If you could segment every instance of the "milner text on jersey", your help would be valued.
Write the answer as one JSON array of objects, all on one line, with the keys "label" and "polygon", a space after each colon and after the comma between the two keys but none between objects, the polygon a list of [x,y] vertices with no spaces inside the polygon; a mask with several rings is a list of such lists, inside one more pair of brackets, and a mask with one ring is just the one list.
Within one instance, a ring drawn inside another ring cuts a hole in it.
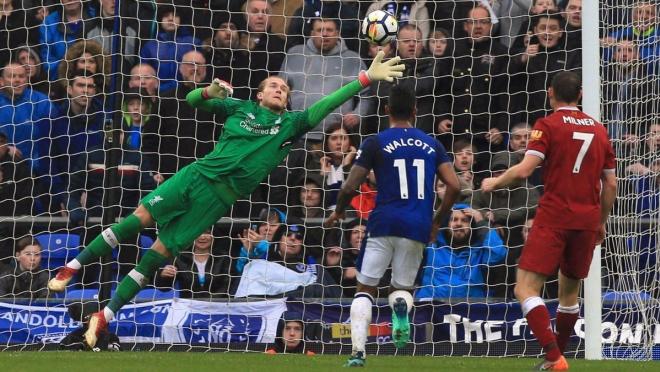
[{"label": "milner text on jersey", "polygon": [[562,116],[564,125],[565,124],[571,124],[585,126],[593,126],[595,125],[595,121],[593,119],[589,118],[583,118],[579,119],[571,116]]},{"label": "milner text on jersey", "polygon": [[420,147],[423,149],[428,151],[428,155],[436,151],[432,146],[419,139],[409,138],[405,139],[401,138],[400,139],[392,141],[383,147],[383,151],[390,153],[400,147],[406,147],[411,146]]}]

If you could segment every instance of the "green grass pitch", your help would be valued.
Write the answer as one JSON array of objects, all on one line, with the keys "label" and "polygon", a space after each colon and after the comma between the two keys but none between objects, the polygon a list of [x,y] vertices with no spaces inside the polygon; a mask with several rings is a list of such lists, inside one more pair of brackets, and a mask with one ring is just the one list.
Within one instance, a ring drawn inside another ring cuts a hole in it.
[{"label": "green grass pitch", "polygon": [[[145,352],[105,352],[101,353],[83,352],[63,352],[47,351],[45,352],[0,352],[0,364],[2,371],[46,371],[51,372],[94,371],[156,371],[160,372],[181,371],[199,372],[204,371],[264,371],[268,372],[283,371],[291,372],[300,371],[339,371],[347,356],[327,355],[306,356],[298,355],[271,355],[256,353]],[[368,356],[365,370],[413,372],[420,371],[524,371],[529,370],[540,360],[527,358],[432,357],[388,356]],[[603,361],[569,360],[570,371],[617,371],[625,372],[660,371],[660,362]]]}]

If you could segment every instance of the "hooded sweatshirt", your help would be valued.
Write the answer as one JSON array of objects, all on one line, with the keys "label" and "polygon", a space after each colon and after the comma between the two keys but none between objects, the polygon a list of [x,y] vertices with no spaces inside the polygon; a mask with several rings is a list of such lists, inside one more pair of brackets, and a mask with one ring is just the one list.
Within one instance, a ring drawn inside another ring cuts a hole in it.
[{"label": "hooded sweatshirt", "polygon": [[[342,39],[338,43],[331,51],[323,55],[309,38],[305,45],[298,45],[290,48],[283,64],[282,78],[288,82],[291,90],[291,110],[301,111],[350,82],[356,79],[360,71],[367,68],[357,53],[348,49]],[[308,138],[322,139],[325,128],[331,123],[341,120],[341,114],[354,113],[362,115],[366,114],[366,101],[361,101],[356,104],[354,100],[348,100],[331,114],[314,129],[312,133],[308,134]]]}]

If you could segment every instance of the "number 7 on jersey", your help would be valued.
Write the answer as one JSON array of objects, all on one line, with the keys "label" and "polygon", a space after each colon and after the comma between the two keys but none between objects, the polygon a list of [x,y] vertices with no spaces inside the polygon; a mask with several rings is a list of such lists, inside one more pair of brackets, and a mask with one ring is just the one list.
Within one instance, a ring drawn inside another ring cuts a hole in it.
[{"label": "number 7 on jersey", "polygon": [[593,139],[594,135],[593,133],[573,132],[573,140],[579,140],[583,142],[576,158],[573,168],[573,173],[579,173],[583,160]]}]

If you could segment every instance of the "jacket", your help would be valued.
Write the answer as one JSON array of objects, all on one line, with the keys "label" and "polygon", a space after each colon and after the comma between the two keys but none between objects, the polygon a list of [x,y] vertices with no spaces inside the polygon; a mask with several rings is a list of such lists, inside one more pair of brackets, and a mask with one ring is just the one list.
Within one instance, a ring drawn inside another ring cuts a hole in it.
[{"label": "jacket", "polygon": [[173,264],[177,269],[177,274],[173,279],[162,278],[158,273],[155,282],[159,290],[170,290],[178,282],[178,287],[179,297],[184,298],[211,298],[228,297],[229,293],[230,277],[230,258],[227,253],[219,255],[213,254],[209,255],[205,265],[203,278],[199,275],[197,265],[195,264],[192,251],[185,251],[174,259]]},{"label": "jacket", "polygon": [[40,158],[48,155],[48,145],[44,143],[48,135],[48,130],[51,125],[52,103],[46,95],[26,87],[23,94],[14,100],[3,92],[0,92],[0,130],[8,136],[8,143],[13,144],[22,152],[24,158],[29,160],[32,167],[39,176],[49,173],[46,161],[40,162]]},{"label": "jacket", "polygon": [[175,88],[177,84],[178,63],[182,60],[183,55],[201,45],[200,41],[191,35],[181,27],[176,34],[167,32],[159,32],[154,40],[147,41],[140,51],[141,62],[150,64],[157,72],[160,82],[160,90],[165,91]]},{"label": "jacket", "polygon": [[506,131],[508,127],[507,107],[508,93],[508,70],[509,62],[508,49],[494,39],[490,39],[476,43],[471,40],[456,40],[453,65],[450,73],[443,77],[438,83],[440,88],[438,94],[439,98],[436,103],[439,115],[447,115],[449,119],[453,120],[452,132],[456,135],[471,134],[480,139],[474,143],[478,146],[482,144],[484,133],[493,128],[497,128],[501,131]]},{"label": "jacket", "polygon": [[25,271],[21,269],[17,261],[13,260],[10,270],[6,271],[0,273],[0,297],[7,296],[34,298],[40,298],[47,297],[48,293],[47,285],[49,278],[48,270],[40,270],[36,272]]},{"label": "jacket", "polygon": [[[415,294],[416,299],[446,298],[463,299],[474,297],[486,297],[488,293],[484,271],[491,265],[495,265],[504,262],[507,252],[507,248],[495,230],[487,229],[484,237],[474,237],[469,247],[455,249],[450,247],[443,233],[438,234],[437,242],[426,248],[421,280],[421,284]],[[473,229],[472,234],[478,234],[479,229]]]},{"label": "jacket", "polygon": [[66,100],[57,107],[58,111],[49,132],[50,152],[51,160],[48,173],[52,174],[53,192],[60,192],[65,190],[72,172],[80,162],[81,157],[93,148],[102,145],[104,137],[104,124],[105,116],[102,110],[100,101],[90,100],[90,106],[87,113],[78,115],[71,112],[69,102]]},{"label": "jacket", "polygon": [[95,12],[93,8],[87,9],[83,7],[83,14],[82,19],[76,22],[64,25],[62,12],[58,10],[48,15],[39,27],[39,44],[41,47],[41,58],[44,63],[44,69],[49,80],[53,81],[57,80],[58,65],[63,58],[69,45],[83,38],[85,20],[92,17]]},{"label": "jacket", "polygon": [[[291,110],[301,111],[358,77],[360,71],[366,68],[360,57],[356,52],[349,50],[341,38],[335,48],[325,55],[314,45],[313,40],[309,39],[304,45],[296,45],[289,50],[282,66],[282,78],[287,81],[291,89]],[[311,133],[307,136],[316,139],[322,139],[325,128],[330,124],[341,120],[341,115],[354,112],[362,115],[366,113],[365,104],[352,100],[348,100],[333,112],[314,129],[315,135]]]}]

